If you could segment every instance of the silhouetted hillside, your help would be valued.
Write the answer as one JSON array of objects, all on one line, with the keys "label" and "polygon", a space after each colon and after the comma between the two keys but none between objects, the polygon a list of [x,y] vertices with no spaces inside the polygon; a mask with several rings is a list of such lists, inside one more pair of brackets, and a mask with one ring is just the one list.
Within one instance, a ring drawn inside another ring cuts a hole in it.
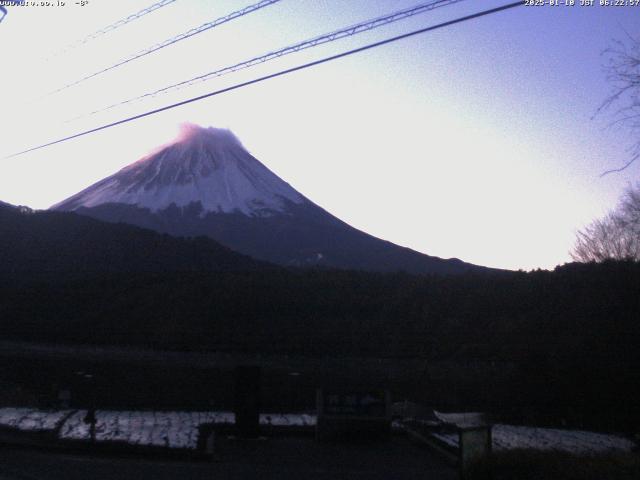
[{"label": "silhouetted hillside", "polygon": [[82,276],[112,272],[224,271],[264,268],[268,265],[232,251],[210,239],[202,237],[189,239],[176,238],[128,225],[107,223],[71,213],[61,212],[33,211],[25,207],[15,207],[0,203],[0,275],[15,280],[32,280],[36,278],[48,278],[61,281],[72,275]]},{"label": "silhouetted hillside", "polygon": [[440,395],[462,408],[533,408],[539,412],[559,412],[555,418],[590,418],[611,426],[634,420],[639,427],[640,408],[631,392],[640,382],[640,263],[610,262],[599,264],[570,264],[547,271],[482,274],[472,273],[456,276],[419,276],[348,271],[288,269],[264,266],[205,239],[177,239],[128,226],[108,224],[67,213],[34,213],[0,206],[0,319],[3,338],[52,343],[112,344],[187,351],[215,351],[343,357],[356,356],[422,358],[426,363],[414,395]]}]

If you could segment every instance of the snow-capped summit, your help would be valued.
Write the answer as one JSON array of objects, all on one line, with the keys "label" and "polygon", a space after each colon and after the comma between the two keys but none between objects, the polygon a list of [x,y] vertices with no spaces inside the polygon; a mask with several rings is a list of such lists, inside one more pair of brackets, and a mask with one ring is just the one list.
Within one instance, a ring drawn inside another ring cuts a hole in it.
[{"label": "snow-capped summit", "polygon": [[74,210],[80,207],[90,208],[107,203],[134,205],[155,212],[163,210],[173,204],[178,207],[185,207],[195,202],[201,203],[203,212],[230,213],[236,212],[251,216],[267,216],[284,210],[286,201],[300,204],[305,198],[274,174],[250,154],[231,131],[212,127],[204,128],[191,124],[183,124],[178,138],[141,159],[53,207],[57,209]]},{"label": "snow-capped summit", "polygon": [[306,265],[379,271],[405,271],[415,273],[460,273],[481,268],[455,259],[445,260],[420,253],[371,236],[348,225],[304,197],[253,157],[230,131],[186,124],[178,138],[147,156],[52,207],[58,210],[70,210],[105,221],[128,223],[177,236],[208,236],[230,248],[258,259],[285,265]]}]

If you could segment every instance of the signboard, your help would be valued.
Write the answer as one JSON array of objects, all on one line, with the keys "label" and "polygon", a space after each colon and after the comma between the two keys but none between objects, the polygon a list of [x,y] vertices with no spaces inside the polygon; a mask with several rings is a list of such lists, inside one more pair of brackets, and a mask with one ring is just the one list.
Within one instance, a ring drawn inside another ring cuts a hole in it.
[{"label": "signboard", "polygon": [[384,391],[372,391],[368,392],[326,392],[323,396],[323,415],[342,415],[365,417],[385,417],[387,413],[386,395]]},{"label": "signboard", "polygon": [[321,390],[317,391],[317,402],[318,416],[316,430],[317,438],[321,440],[336,437],[367,438],[388,437],[391,430],[391,421],[390,396],[388,391],[380,390],[362,390],[358,391],[336,390]]}]

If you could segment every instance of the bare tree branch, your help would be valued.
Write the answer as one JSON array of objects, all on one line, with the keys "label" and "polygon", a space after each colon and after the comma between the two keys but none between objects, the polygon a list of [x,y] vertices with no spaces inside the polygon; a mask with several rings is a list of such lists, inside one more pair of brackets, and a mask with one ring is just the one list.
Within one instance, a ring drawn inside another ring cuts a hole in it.
[{"label": "bare tree branch", "polygon": [[634,139],[631,145],[632,155],[630,160],[620,167],[603,172],[600,177],[616,172],[621,172],[633,164],[640,156],[640,40],[634,37],[625,31],[627,41],[613,40],[612,45],[601,54],[608,59],[604,68],[607,80],[611,83],[611,92],[598,108],[594,116],[600,115],[607,111],[614,109],[612,121],[609,123],[609,127],[625,125]]},{"label": "bare tree branch", "polygon": [[600,262],[610,259],[640,261],[640,183],[634,187],[628,188],[618,206],[603,218],[596,220],[577,233],[574,247],[570,254],[575,261],[584,262]]},{"label": "bare tree branch", "polygon": [[607,170],[599,175],[601,176],[599,177],[603,177],[609,174],[623,171],[636,161],[640,155],[640,154],[635,154],[627,163],[622,166],[618,168]]}]

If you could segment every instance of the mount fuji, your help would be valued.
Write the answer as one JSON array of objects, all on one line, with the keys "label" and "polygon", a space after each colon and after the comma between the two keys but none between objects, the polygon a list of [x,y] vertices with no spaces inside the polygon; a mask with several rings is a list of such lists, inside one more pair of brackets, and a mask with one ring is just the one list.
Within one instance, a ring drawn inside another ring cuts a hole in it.
[{"label": "mount fuji", "polygon": [[289,266],[317,266],[374,271],[403,271],[422,274],[454,274],[485,269],[456,259],[447,260],[426,255],[371,236],[348,225],[309,200],[277,176],[250,154],[229,130],[186,124],[176,140],[52,207],[56,210],[72,211],[108,222],[124,222],[175,236],[208,236],[230,248],[258,259]]}]

